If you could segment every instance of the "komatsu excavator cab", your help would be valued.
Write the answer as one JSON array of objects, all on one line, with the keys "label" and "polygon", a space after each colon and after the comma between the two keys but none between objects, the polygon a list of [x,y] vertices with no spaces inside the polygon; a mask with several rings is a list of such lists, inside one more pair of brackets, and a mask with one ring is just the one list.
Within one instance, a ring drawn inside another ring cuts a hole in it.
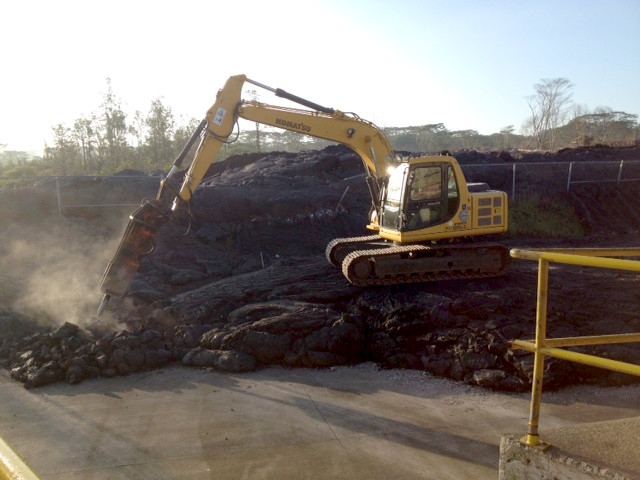
[{"label": "komatsu excavator cab", "polygon": [[412,164],[407,162],[401,164],[394,168],[389,178],[383,205],[381,224],[385,229],[403,231],[413,231],[420,230],[449,221],[454,217],[460,204],[459,192],[453,167],[445,163]]}]

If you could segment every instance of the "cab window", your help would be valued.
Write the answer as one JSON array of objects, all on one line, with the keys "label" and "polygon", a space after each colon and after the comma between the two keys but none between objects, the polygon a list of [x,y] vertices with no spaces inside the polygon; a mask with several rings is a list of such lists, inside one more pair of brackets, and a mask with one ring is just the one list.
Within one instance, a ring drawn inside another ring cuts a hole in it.
[{"label": "cab window", "polygon": [[416,168],[413,173],[412,183],[410,193],[410,201],[421,201],[439,199],[441,196],[442,184],[441,167],[427,167],[425,168]]},{"label": "cab window", "polygon": [[443,170],[441,166],[429,166],[427,167],[417,167],[410,173],[410,186],[407,200],[406,217],[406,230],[417,230],[441,223],[443,214]]},{"label": "cab window", "polygon": [[404,184],[408,169],[408,165],[404,164],[398,166],[391,175],[388,182],[385,200],[382,215],[382,226],[391,229],[398,229],[402,219],[400,209],[404,188]]}]

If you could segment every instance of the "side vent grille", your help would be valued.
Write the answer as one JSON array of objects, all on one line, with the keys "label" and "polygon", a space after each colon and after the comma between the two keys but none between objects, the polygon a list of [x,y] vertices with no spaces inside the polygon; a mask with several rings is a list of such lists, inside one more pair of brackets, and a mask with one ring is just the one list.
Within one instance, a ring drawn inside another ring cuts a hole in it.
[{"label": "side vent grille", "polygon": [[478,226],[483,227],[503,225],[503,218],[501,212],[495,212],[500,214],[494,215],[494,209],[502,208],[502,199],[499,195],[495,197],[484,198],[478,199],[478,206],[480,207],[478,210]]}]

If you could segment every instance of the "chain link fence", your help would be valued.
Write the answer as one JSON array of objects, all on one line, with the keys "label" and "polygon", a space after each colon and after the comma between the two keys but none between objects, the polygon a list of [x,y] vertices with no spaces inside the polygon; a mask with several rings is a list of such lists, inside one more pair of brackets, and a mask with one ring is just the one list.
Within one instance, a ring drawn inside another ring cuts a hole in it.
[{"label": "chain link fence", "polygon": [[573,185],[582,184],[596,184],[615,183],[619,184],[633,182],[640,184],[640,160],[632,161],[623,161],[583,162],[547,162],[478,164],[460,165],[468,182],[487,182],[491,188],[506,191],[512,200],[534,192],[549,195],[570,192]]},{"label": "chain link fence", "polygon": [[[507,192],[512,200],[523,197],[531,193],[550,195],[570,192],[573,185],[582,184],[620,184],[634,182],[640,184],[640,160],[624,161],[579,162],[496,163],[486,164],[465,164],[461,166],[468,182],[485,182],[492,188]],[[8,190],[26,189],[46,195],[57,207],[57,211],[61,215],[70,210],[79,209],[99,209],[138,206],[143,198],[155,198],[162,176],[128,175],[110,176],[10,177],[0,177],[0,192]]]},{"label": "chain link fence", "polygon": [[15,190],[30,191],[43,197],[56,205],[58,213],[62,216],[67,210],[88,209],[106,209],[111,208],[139,206],[142,199],[147,198],[154,198],[157,194],[162,177],[158,176],[132,175],[116,175],[114,176],[67,176],[45,177],[22,177],[0,178],[0,193],[9,190]]}]

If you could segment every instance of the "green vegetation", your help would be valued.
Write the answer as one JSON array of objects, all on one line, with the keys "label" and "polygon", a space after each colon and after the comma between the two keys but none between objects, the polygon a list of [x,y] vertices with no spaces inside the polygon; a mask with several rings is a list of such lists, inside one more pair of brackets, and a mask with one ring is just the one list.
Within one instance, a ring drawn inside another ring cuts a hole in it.
[{"label": "green vegetation", "polygon": [[509,231],[511,236],[542,237],[572,237],[585,235],[584,229],[572,205],[560,197],[556,196],[550,197],[542,197],[538,195],[530,195],[524,198],[519,199],[510,206],[510,220]]},{"label": "green vegetation", "polygon": [[12,178],[32,176],[37,176],[37,171],[35,165],[25,164],[20,164],[7,169],[3,172],[3,176],[8,178]]},{"label": "green vegetation", "polygon": [[[160,98],[153,100],[147,113],[136,111],[132,117],[124,112],[121,101],[113,92],[110,79],[107,79],[107,91],[97,112],[75,120],[71,126],[60,123],[53,127],[53,143],[45,146],[44,158],[30,159],[26,152],[2,151],[5,145],[0,145],[0,176],[19,176],[18,172],[41,176],[110,174],[127,169],[136,170],[148,173],[167,170],[200,122],[193,118],[179,125],[170,109]],[[618,144],[630,144],[638,141],[640,130],[636,115],[600,107],[592,113],[571,104],[571,90],[573,86],[566,78],[543,79],[535,86],[536,94],[527,99],[531,110],[531,116],[522,127],[523,135],[514,134],[514,125],[505,126],[499,133],[484,136],[473,130],[448,130],[443,123],[382,129],[396,151],[431,154],[446,150],[497,150],[519,148],[557,149],[570,146],[589,145],[593,143]],[[223,146],[220,160],[235,154],[274,151],[296,152],[324,148],[329,142],[297,133],[256,124],[255,127],[231,135],[229,142]],[[254,91],[246,91],[247,99],[255,95]],[[29,170],[19,170],[28,164]]]},{"label": "green vegetation", "polygon": [[30,181],[29,177],[33,177],[38,176],[38,169],[33,165],[24,163],[3,169],[2,174],[0,177],[0,186],[10,185],[15,186],[29,183]]}]

